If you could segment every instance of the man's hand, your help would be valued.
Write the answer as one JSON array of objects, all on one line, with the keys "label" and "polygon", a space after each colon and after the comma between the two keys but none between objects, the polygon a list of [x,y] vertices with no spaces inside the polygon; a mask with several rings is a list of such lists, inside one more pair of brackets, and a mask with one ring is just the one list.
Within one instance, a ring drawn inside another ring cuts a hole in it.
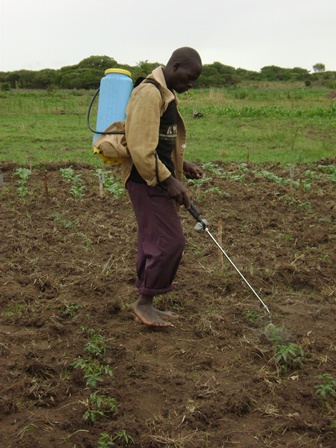
[{"label": "man's hand", "polygon": [[191,208],[190,207],[190,201],[187,194],[186,190],[183,184],[178,180],[172,176],[169,176],[165,181],[161,182],[161,184],[168,192],[171,197],[174,198],[177,203],[181,205],[184,204],[187,209]]},{"label": "man's hand", "polygon": [[183,163],[183,167],[184,175],[185,175],[187,179],[198,179],[202,177],[203,176],[203,172],[201,168],[195,164],[190,162],[184,161]]}]

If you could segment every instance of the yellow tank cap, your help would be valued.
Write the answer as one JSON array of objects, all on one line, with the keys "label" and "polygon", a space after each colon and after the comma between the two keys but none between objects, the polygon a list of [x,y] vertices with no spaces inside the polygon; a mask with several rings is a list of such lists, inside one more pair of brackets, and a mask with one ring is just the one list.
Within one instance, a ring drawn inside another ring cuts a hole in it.
[{"label": "yellow tank cap", "polygon": [[106,70],[105,70],[104,74],[115,73],[123,74],[128,76],[131,77],[131,73],[128,71],[123,69],[115,68],[111,68]]}]

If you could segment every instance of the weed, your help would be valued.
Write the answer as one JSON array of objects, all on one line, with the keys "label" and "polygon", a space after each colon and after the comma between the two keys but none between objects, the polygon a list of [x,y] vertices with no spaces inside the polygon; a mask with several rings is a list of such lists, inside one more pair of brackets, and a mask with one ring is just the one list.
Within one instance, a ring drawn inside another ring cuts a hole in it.
[{"label": "weed", "polygon": [[68,318],[72,318],[76,316],[78,312],[79,306],[73,303],[71,303],[68,305],[66,304],[60,308],[60,312],[62,316]]},{"label": "weed", "polygon": [[93,246],[93,244],[91,240],[87,239],[85,239],[85,235],[83,234],[82,234],[84,238],[83,239],[83,245],[84,249],[86,252],[90,252],[92,250]]},{"label": "weed", "polygon": [[326,399],[330,397],[336,397],[336,381],[331,374],[323,373],[325,374],[319,375],[315,378],[324,381],[316,386],[315,385],[316,393],[316,394],[320,395],[322,398]]}]

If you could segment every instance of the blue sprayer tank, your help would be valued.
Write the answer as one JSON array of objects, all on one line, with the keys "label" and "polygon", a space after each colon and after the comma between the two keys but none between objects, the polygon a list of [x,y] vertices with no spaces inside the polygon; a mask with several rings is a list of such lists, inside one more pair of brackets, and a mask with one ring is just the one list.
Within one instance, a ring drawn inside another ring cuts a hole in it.
[{"label": "blue sprayer tank", "polygon": [[[126,117],[126,107],[133,88],[133,83],[130,72],[126,70],[114,68],[110,68],[105,71],[104,76],[101,80],[100,85],[98,105],[97,118],[95,130],[102,133],[108,126],[117,121],[123,121]],[[93,137],[93,141],[98,138],[100,134],[95,133]]]}]

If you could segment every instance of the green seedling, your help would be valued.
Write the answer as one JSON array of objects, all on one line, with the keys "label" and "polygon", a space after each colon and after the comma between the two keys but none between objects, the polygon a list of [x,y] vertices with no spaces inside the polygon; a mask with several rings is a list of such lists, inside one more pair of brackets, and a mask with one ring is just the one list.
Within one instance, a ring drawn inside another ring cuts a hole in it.
[{"label": "green seedling", "polygon": [[114,438],[107,433],[101,433],[101,434],[98,441],[98,448],[107,448],[111,446],[115,446]]},{"label": "green seedling", "polygon": [[70,189],[70,192],[74,197],[79,198],[84,196],[85,195],[84,190],[87,188],[83,185],[74,184]]},{"label": "green seedling", "polygon": [[19,177],[18,184],[18,190],[19,198],[23,200],[28,193],[27,182],[31,174],[31,170],[24,168],[19,168],[14,172],[14,176],[15,176]]},{"label": "green seedling", "polygon": [[108,433],[102,433],[98,441],[98,448],[106,448],[110,446],[117,446],[115,442],[115,441],[119,441],[118,446],[120,446],[120,443],[123,443],[123,446],[129,447],[130,445],[135,443],[133,437],[128,434],[124,431],[119,431],[114,437],[109,435]]},{"label": "green seedling", "polygon": [[89,399],[83,402],[87,407],[87,409],[83,416],[84,419],[89,421],[92,424],[100,418],[112,413],[117,413],[117,407],[115,398],[111,398],[104,395],[99,395],[97,391],[90,395]]},{"label": "green seedling", "polygon": [[103,173],[102,174],[101,170],[97,170],[97,173],[98,177],[103,178],[104,182],[104,188],[110,193],[117,199],[121,199],[125,194],[125,187],[124,187],[123,183],[118,180],[111,173],[109,174],[105,172]]},{"label": "green seedling", "polygon": [[75,175],[74,171],[72,167],[68,167],[70,168],[61,168],[60,171],[62,177],[72,184],[71,189],[70,187],[70,192],[73,196],[77,198],[82,197],[85,195],[84,191],[86,188],[84,184],[83,186],[83,181],[80,174]]},{"label": "green seedling", "polygon": [[261,320],[262,317],[261,314],[255,311],[251,311],[247,310],[244,312],[244,316],[248,321],[253,322],[255,322],[259,320]]},{"label": "green seedling", "polygon": [[291,370],[297,367],[299,368],[302,367],[302,361],[305,355],[305,353],[301,346],[297,344],[292,343],[288,345],[284,345],[278,344],[276,346],[276,352],[274,356],[275,361],[277,366],[285,370]]},{"label": "green seedling", "polygon": [[106,351],[106,344],[103,336],[95,332],[95,330],[89,330],[90,335],[90,339],[86,345],[85,346],[85,351],[92,355],[94,357],[100,359],[103,357]]},{"label": "green seedling", "polygon": [[135,443],[133,437],[125,432],[124,430],[120,431],[119,431],[114,438],[114,440],[116,440],[120,442],[125,442],[127,447],[131,444],[130,443],[134,444]]},{"label": "green seedling", "polygon": [[81,358],[76,362],[72,364],[73,369],[79,368],[84,371],[84,378],[88,387],[96,387],[97,383],[103,381],[103,374],[108,375],[112,377],[113,373],[109,366],[100,364],[98,361],[90,359],[90,360],[85,359]]},{"label": "green seedling", "polygon": [[60,308],[60,312],[62,316],[68,318],[72,318],[76,316],[78,314],[79,306],[75,304],[72,303],[68,305],[66,304],[62,307]]},{"label": "green seedling", "polygon": [[316,394],[320,395],[322,398],[327,399],[330,397],[336,397],[336,380],[331,376],[333,375],[329,374],[325,373],[326,374],[319,375],[315,378],[324,381],[316,386],[315,385],[316,393]]},{"label": "green seedling", "polygon": [[[272,182],[279,184],[287,185],[291,183],[292,187],[298,189],[300,188],[300,182],[298,181],[291,180],[287,178],[284,178],[280,177],[273,173],[265,170],[260,170],[262,171],[254,171],[255,176],[258,177],[262,177]],[[307,191],[311,189],[311,183],[310,179],[302,179],[301,184],[303,191]]]},{"label": "green seedling", "polygon": [[62,177],[70,182],[72,181],[75,175],[74,176],[74,171],[72,167],[67,167],[69,168],[61,168],[60,171]]},{"label": "green seedling", "polygon": [[318,169],[327,174],[328,176],[328,180],[333,183],[336,183],[336,166],[334,165],[318,165]]},{"label": "green seedling", "polygon": [[269,325],[264,329],[264,333],[267,339],[272,342],[279,344],[281,342],[285,339],[284,333],[284,329],[276,325]]},{"label": "green seedling", "polygon": [[305,176],[310,179],[317,180],[321,179],[322,175],[319,173],[314,172],[316,171],[310,170],[306,170],[305,172]]},{"label": "green seedling", "polygon": [[212,187],[211,187],[205,190],[205,193],[214,193],[218,194],[221,198],[226,198],[230,197],[230,194],[224,191],[223,191],[218,187],[214,187],[216,186]]},{"label": "green seedling", "polygon": [[[117,446],[115,442],[116,441],[123,443],[124,443],[123,446],[129,447],[130,445],[135,443],[133,437],[128,434],[124,431],[119,431],[114,437],[109,435],[108,433],[101,433],[100,437],[98,441],[98,448],[106,448],[110,446]],[[118,446],[120,446],[119,443]]]},{"label": "green seedling", "polygon": [[79,221],[74,221],[68,220],[64,218],[63,219],[59,212],[53,212],[51,215],[54,220],[62,225],[65,229],[69,229],[70,231],[74,232],[76,231],[79,224]]}]

